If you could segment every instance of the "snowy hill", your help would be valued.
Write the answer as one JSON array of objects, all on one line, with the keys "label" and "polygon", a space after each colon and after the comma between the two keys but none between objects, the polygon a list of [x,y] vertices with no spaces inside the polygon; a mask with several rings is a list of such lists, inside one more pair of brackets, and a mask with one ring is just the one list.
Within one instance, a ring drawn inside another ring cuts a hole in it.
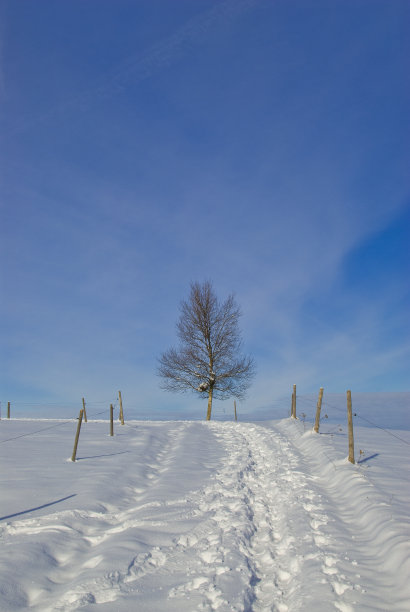
[{"label": "snowy hill", "polygon": [[0,422],[1,443],[0,570],[0,610],[11,612],[30,609],[43,612],[55,610],[160,611],[327,611],[383,610],[404,612],[410,609],[410,432],[355,427],[357,465],[347,463],[347,442],[344,430],[325,423],[319,435],[312,433],[309,424],[289,419],[257,423],[172,421],[164,422],[134,421],[115,426],[115,437],[109,437],[108,422],[90,421],[82,427],[76,463],[70,462],[76,421],[4,420]]}]

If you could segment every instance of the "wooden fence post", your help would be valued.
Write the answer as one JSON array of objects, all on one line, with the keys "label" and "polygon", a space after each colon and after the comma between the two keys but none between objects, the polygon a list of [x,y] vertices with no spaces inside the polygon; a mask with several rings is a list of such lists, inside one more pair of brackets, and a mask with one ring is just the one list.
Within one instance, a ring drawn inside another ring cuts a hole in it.
[{"label": "wooden fence post", "polygon": [[349,452],[348,459],[351,463],[355,464],[354,453],[354,443],[353,428],[352,405],[351,392],[349,389],[347,392],[347,403],[348,425]]},{"label": "wooden fence post", "polygon": [[7,418],[10,419],[10,402],[8,402],[7,407]]},{"label": "wooden fence post", "polygon": [[320,417],[321,409],[323,394],[324,389],[321,387],[319,392],[319,396],[316,409],[315,423],[314,428],[315,433],[319,433],[319,429]]},{"label": "wooden fence post", "polygon": [[119,391],[119,399],[120,405],[119,420],[121,421],[121,425],[124,425],[124,420],[123,407],[122,400],[121,391]]},{"label": "wooden fence post", "polygon": [[292,404],[292,412],[291,417],[296,419],[296,384],[293,385]]},{"label": "wooden fence post", "polygon": [[76,455],[79,438],[81,426],[83,415],[83,410],[80,410],[78,421],[77,428],[72,456],[71,461],[75,462],[76,460]]},{"label": "wooden fence post", "polygon": [[237,420],[237,413],[236,406],[236,402],[234,399],[234,416],[236,422]]},{"label": "wooden fence post", "polygon": [[87,417],[85,404],[85,400],[86,399],[82,398],[83,408],[84,420],[87,424]]},{"label": "wooden fence post", "polygon": [[114,435],[113,418],[113,406],[111,403],[110,408],[110,436],[112,436]]}]

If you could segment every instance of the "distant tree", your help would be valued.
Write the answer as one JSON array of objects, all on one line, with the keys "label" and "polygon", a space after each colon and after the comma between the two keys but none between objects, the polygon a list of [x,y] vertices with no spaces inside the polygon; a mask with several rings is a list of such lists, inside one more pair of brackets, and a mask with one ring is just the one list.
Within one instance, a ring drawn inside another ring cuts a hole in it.
[{"label": "distant tree", "polygon": [[177,333],[179,340],[179,347],[166,350],[159,359],[158,375],[162,378],[161,389],[174,392],[184,392],[191,390],[208,397],[207,421],[211,419],[212,405],[213,398],[225,399],[231,396],[242,399],[254,376],[254,365],[251,356],[240,356],[241,338],[238,323],[241,314],[232,294],[223,303],[219,303],[211,282],[192,283],[189,298],[181,302],[179,320],[177,324]]}]

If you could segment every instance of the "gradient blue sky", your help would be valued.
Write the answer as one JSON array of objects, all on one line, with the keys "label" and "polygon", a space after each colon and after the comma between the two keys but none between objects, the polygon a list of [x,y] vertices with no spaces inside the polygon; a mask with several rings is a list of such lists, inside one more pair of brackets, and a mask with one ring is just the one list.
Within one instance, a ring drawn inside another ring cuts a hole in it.
[{"label": "gradient blue sky", "polygon": [[409,292],[410,184],[409,110],[410,4],[407,0],[220,0],[3,0],[0,5],[1,185],[1,400],[16,402],[76,401],[83,396],[94,400],[114,397],[119,388],[134,411],[170,414],[179,409],[189,415],[205,412],[205,405],[192,396],[171,395],[160,390],[155,372],[157,355],[174,343],[179,301],[188,294],[190,281],[211,279],[221,299],[233,291],[242,309],[243,348],[254,356],[258,372],[245,404],[247,411],[268,405],[296,382],[302,393],[324,388],[329,391],[409,391],[410,353]]}]

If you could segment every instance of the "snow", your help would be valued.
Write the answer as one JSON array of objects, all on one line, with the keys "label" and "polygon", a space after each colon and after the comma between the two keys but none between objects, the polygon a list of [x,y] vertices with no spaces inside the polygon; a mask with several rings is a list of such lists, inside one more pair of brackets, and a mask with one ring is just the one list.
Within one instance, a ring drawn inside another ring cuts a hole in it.
[{"label": "snow", "polygon": [[0,610],[85,611],[252,611],[406,611],[410,609],[410,431],[355,426],[356,465],[348,463],[346,427],[323,419],[319,435],[312,432],[311,423],[288,418],[262,422],[132,421],[115,425],[115,436],[109,436],[109,422],[92,420],[82,425],[76,463],[70,461],[77,420],[6,419],[0,420],[0,478],[2,494],[0,504]]}]

